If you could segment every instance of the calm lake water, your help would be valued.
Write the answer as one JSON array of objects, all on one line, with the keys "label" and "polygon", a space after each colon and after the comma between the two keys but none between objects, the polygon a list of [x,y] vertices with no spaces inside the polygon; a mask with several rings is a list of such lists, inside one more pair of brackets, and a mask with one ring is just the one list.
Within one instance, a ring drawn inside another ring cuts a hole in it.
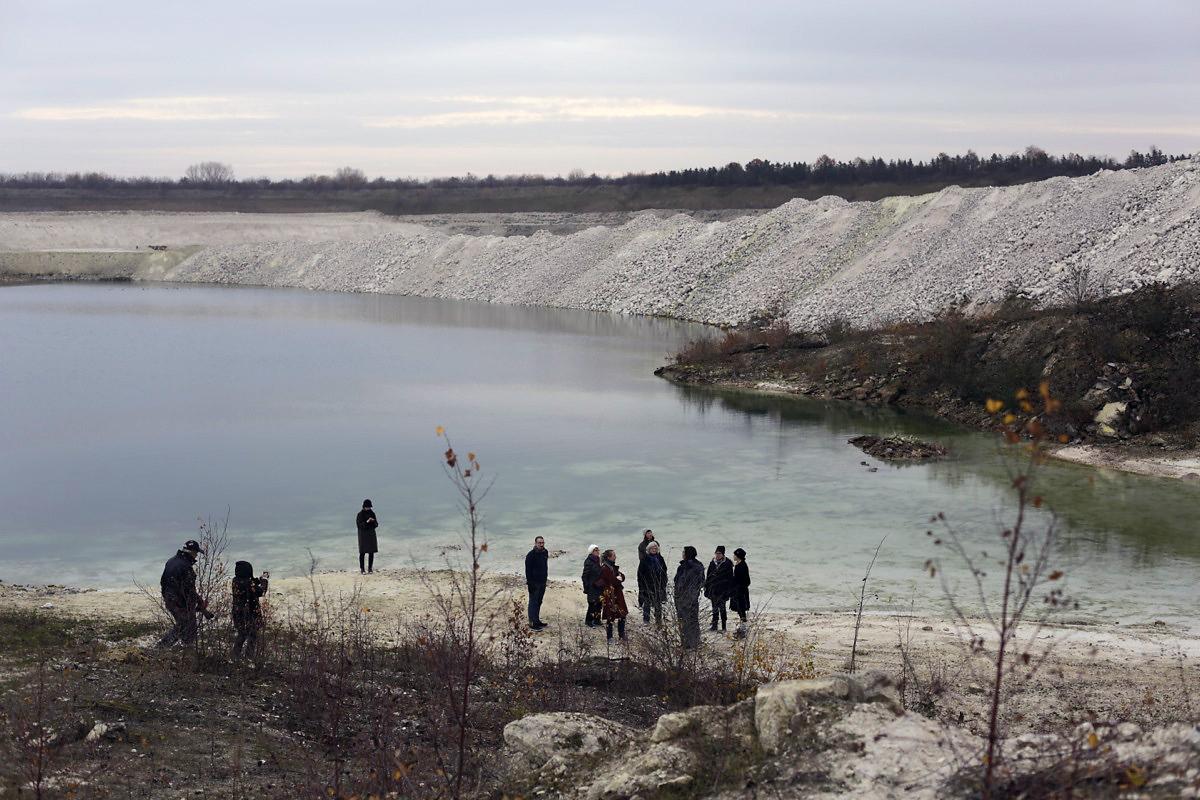
[{"label": "calm lake water", "polygon": [[[883,541],[870,578],[869,612],[943,607],[940,585],[922,572],[924,560],[940,554],[926,535],[931,515],[942,511],[973,550],[999,550],[997,533],[1013,511],[1007,457],[994,438],[914,415],[848,404],[674,387],[651,374],[680,345],[704,332],[699,326],[647,318],[382,296],[239,288],[136,285],[43,285],[0,288],[0,581],[110,587],[156,583],[163,561],[206,520],[229,519],[227,558],[248,560],[279,577],[306,572],[311,554],[320,569],[357,569],[353,517],[368,496],[381,519],[379,567],[443,566],[464,532],[455,492],[441,469],[440,424],[461,452],[474,451],[494,484],[483,503],[491,571],[517,573],[535,534],[566,554],[550,561],[551,577],[577,579],[587,544],[615,547],[632,580],[641,528],[655,528],[672,564],[683,544],[694,544],[706,560],[716,544],[746,548],[753,578],[752,597],[773,610],[850,610],[877,545]],[[1062,539],[1054,560],[1081,606],[1073,618],[1143,623],[1159,619],[1192,627],[1200,544],[1195,521],[1200,492],[1194,485],[1047,463],[1038,484],[1057,514]],[[952,458],[933,464],[896,467],[876,462],[846,443],[851,435],[907,432],[949,445]]]}]

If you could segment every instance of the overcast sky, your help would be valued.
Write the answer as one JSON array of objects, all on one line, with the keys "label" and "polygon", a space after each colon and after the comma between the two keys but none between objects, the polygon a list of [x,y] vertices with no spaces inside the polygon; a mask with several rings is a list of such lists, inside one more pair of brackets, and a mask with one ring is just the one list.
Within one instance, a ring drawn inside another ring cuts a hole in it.
[{"label": "overcast sky", "polygon": [[189,164],[209,160],[229,163],[238,177],[298,178],[355,166],[371,177],[593,173],[609,175],[750,161],[812,161],[819,156],[929,159],[939,153],[1012,154],[1033,143],[1050,152],[1124,156],[1156,145],[1168,153],[1200,152],[1200,0],[794,0],[790,2],[460,2],[213,0],[183,3],[170,0],[0,0],[0,172],[97,171],[120,176],[180,177]]}]

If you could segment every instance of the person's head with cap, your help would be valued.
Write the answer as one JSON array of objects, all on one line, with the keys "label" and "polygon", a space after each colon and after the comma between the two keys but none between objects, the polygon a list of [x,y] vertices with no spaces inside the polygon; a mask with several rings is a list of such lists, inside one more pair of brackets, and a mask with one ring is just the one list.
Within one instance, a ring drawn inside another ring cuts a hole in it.
[{"label": "person's head with cap", "polygon": [[654,532],[650,529],[644,529],[643,534],[644,540],[653,541],[654,539]]},{"label": "person's head with cap", "polygon": [[194,561],[197,559],[199,554],[204,554],[205,552],[196,540],[187,540],[180,551],[185,554]]},{"label": "person's head with cap", "polygon": [[744,561],[746,556],[746,551],[740,547],[735,549],[733,554],[735,558],[739,561]]},{"label": "person's head with cap", "polygon": [[594,556],[599,558],[600,554],[600,550],[599,545],[595,544],[590,545],[588,550],[589,556]]},{"label": "person's head with cap", "polygon": [[722,544],[715,547],[714,560],[719,561],[723,560],[725,557],[725,548]]},{"label": "person's head with cap", "polygon": [[364,499],[362,506],[364,509],[368,509],[372,508],[372,503],[370,499]]}]

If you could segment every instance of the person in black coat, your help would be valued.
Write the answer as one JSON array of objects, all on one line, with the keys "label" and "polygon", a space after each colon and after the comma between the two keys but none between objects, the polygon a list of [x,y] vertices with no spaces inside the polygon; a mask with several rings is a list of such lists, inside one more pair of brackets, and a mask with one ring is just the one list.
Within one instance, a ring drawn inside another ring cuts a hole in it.
[{"label": "person in black coat", "polygon": [[[373,572],[374,555],[378,551],[376,530],[378,523],[370,499],[365,499],[362,508],[356,518],[356,522],[358,537],[360,573]],[[364,557],[366,557],[366,561],[364,565]]]},{"label": "person in black coat", "polygon": [[725,549],[724,545],[718,545],[715,550],[714,556],[707,569],[704,590],[705,595],[712,603],[712,618],[709,630],[716,631],[719,619],[722,631],[726,630],[727,620],[726,604],[729,598],[732,588],[733,569],[732,564],[725,556]]},{"label": "person in black coat", "polygon": [[252,660],[258,652],[259,638],[264,626],[264,620],[259,598],[266,594],[269,584],[269,573],[265,571],[257,579],[253,575],[253,568],[249,561],[237,561],[231,588],[232,593],[231,616],[237,635],[234,647],[235,658],[241,658],[244,644],[249,643],[246,653]]},{"label": "person in black coat", "polygon": [[197,634],[197,613],[203,613],[208,620],[216,616],[207,610],[207,603],[197,592],[194,565],[198,558],[204,551],[196,540],[188,540],[165,565],[160,581],[163,604],[175,623],[156,644],[158,648],[168,647],[179,641],[188,646],[195,642]]},{"label": "person in black coat", "polygon": [[748,567],[745,561],[746,552],[741,548],[736,548],[733,554],[734,565],[732,579],[732,589],[729,604],[729,609],[737,613],[742,624],[747,623],[747,614],[750,609],[749,588],[751,582]]},{"label": "person in black coat", "polygon": [[528,606],[528,617],[529,625],[532,630],[541,630],[548,626],[540,620],[540,610],[544,597],[548,580],[548,553],[542,536],[536,536],[534,542],[534,548],[528,552],[525,561],[525,569],[529,601]]},{"label": "person in black coat", "polygon": [[699,596],[705,581],[705,570],[697,559],[697,550],[691,546],[684,546],[683,557],[678,566],[674,578],[674,601],[681,633],[682,645],[685,649],[696,649],[700,646],[699,609]]},{"label": "person in black coat", "polygon": [[638,545],[638,551],[639,565],[643,559],[644,560],[648,546],[655,541],[655,537],[653,531],[650,529],[643,530],[642,539]]},{"label": "person in black coat", "polygon": [[587,610],[585,616],[585,624],[589,627],[596,627],[601,625],[601,611],[600,590],[596,585],[602,569],[599,545],[591,545],[584,562],[581,577],[583,588],[587,598]]},{"label": "person in black coat", "polygon": [[645,555],[639,564],[637,572],[639,603],[642,609],[643,621],[649,623],[652,608],[657,624],[661,624],[664,604],[667,596],[667,566],[661,554],[658,542],[652,540],[647,543]]}]

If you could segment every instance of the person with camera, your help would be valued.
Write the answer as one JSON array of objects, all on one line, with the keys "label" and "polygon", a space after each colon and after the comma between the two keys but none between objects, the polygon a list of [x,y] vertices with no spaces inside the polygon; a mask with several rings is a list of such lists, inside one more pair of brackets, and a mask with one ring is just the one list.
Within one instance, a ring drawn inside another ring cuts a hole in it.
[{"label": "person with camera", "polygon": [[236,561],[235,566],[235,573],[232,583],[232,595],[231,616],[237,635],[234,647],[235,658],[241,658],[244,645],[248,644],[246,651],[247,658],[253,659],[258,653],[259,638],[264,626],[264,619],[259,600],[267,592],[269,584],[269,572],[265,571],[257,579],[253,575],[253,568],[249,561]]},{"label": "person with camera", "polygon": [[197,632],[197,614],[202,613],[209,621],[216,616],[207,609],[207,603],[197,592],[194,566],[199,556],[205,553],[196,540],[188,540],[165,565],[160,581],[162,599],[164,606],[174,621],[172,628],[165,633],[156,646],[160,648],[168,647],[178,642],[188,646],[195,643]]}]

